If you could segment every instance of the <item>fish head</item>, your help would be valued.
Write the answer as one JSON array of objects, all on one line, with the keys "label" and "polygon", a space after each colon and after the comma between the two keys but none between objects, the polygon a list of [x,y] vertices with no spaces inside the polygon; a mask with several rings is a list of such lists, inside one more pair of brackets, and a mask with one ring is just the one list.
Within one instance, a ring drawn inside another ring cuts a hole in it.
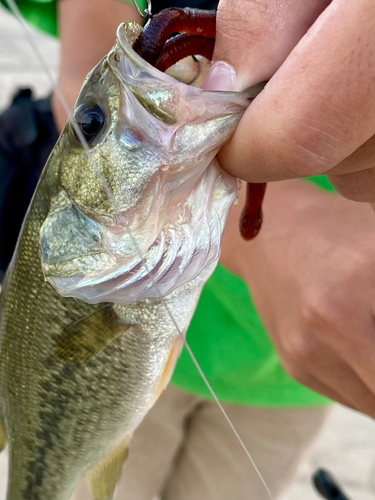
[{"label": "fish head", "polygon": [[[43,224],[40,237],[42,266],[45,278],[64,296],[74,296],[93,303],[107,301],[123,303],[154,296],[156,292],[169,293],[182,283],[198,274],[218,257],[220,240],[228,208],[236,197],[238,182],[223,172],[213,160],[219,147],[231,136],[249,101],[243,93],[209,92],[186,85],[152,67],[135,53],[131,47],[142,29],[137,23],[126,23],[119,27],[115,46],[88,76],[80,92],[73,110],[73,118],[66,126],[56,147],[59,151],[59,185],[52,197],[49,213]],[[151,279],[152,269],[159,278]],[[220,198],[221,207],[213,207]],[[217,222],[210,220],[219,217]]]}]

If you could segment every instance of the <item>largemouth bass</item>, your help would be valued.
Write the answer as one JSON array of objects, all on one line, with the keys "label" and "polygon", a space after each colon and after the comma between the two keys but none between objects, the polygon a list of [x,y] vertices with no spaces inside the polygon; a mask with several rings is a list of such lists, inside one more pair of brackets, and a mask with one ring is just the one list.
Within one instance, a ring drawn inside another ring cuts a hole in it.
[{"label": "largemouth bass", "polygon": [[86,476],[94,499],[111,499],[125,459],[132,434],[167,383],[181,347],[179,332],[186,331],[203,286],[218,261],[221,236],[229,209],[238,194],[238,182],[219,168],[214,159],[217,150],[232,134],[249,101],[246,94],[209,92],[187,86],[160,72],[141,59],[131,48],[142,28],[133,22],[120,26],[114,48],[87,77],[74,108],[74,115],[92,151],[89,158],[68,122],[44,169],[25,220],[11,265],[4,280],[0,306],[0,395],[3,444],[9,443],[9,469],[8,500],[67,500],[81,477]]}]

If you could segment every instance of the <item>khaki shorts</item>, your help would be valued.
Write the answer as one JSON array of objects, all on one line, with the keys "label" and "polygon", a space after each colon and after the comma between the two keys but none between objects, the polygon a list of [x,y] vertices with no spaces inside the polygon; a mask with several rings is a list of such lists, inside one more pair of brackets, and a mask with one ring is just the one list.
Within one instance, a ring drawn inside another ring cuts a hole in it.
[{"label": "khaki shorts", "polygon": [[[163,500],[270,500],[263,486],[216,404],[181,391],[173,387],[168,387],[136,431],[132,441],[128,458],[115,495],[115,500],[150,500],[157,497]],[[319,432],[329,411],[328,407],[275,409],[233,405],[224,405],[228,414],[260,470],[273,495],[277,499],[291,481],[300,461]],[[83,481],[73,494],[73,500],[87,500],[91,497]]]}]

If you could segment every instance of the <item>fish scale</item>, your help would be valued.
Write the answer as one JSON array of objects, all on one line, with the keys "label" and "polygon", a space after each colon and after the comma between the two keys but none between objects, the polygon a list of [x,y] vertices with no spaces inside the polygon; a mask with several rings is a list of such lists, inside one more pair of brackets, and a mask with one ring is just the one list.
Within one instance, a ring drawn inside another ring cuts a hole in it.
[{"label": "fish scale", "polygon": [[[144,304],[145,311],[142,315],[143,326],[130,327],[89,363],[50,361],[65,327],[100,310],[100,306],[92,306],[76,299],[63,299],[44,281],[40,266],[24,265],[30,262],[38,262],[36,252],[41,222],[45,218],[34,214],[41,213],[37,198],[23,230],[22,241],[14,266],[15,270],[1,310],[7,311],[7,303],[12,302],[10,325],[5,317],[2,322],[2,336],[7,327],[21,333],[7,338],[6,345],[2,344],[1,376],[1,399],[7,402],[3,407],[10,447],[10,470],[19,472],[11,477],[8,495],[9,499],[34,498],[68,498],[73,486],[81,476],[80,470],[89,468],[116,445],[125,429],[131,432],[147,407],[159,380],[158,374],[165,364],[177,334],[174,327],[159,310],[160,304]],[[132,307],[117,306],[117,315],[135,322],[140,314],[135,314]],[[27,297],[25,293],[19,293],[19,282],[24,283],[22,290],[38,290],[37,296]],[[16,380],[20,393],[11,398],[9,393]],[[28,419],[18,406],[21,401],[28,410]],[[28,318],[26,326],[22,320]]]},{"label": "fish scale", "polygon": [[[24,223],[13,259],[5,278],[0,300],[0,383],[1,419],[9,445],[9,479],[7,500],[67,500],[78,481],[86,476],[95,500],[111,499],[132,434],[167,383],[181,346],[180,334],[186,332],[203,286],[217,263],[222,233],[230,207],[237,195],[239,183],[220,169],[213,159],[218,148],[231,134],[248,104],[246,93],[211,93],[188,87],[153,68],[135,54],[131,46],[141,29],[135,22],[120,26],[115,47],[87,78],[74,108],[74,114],[99,112],[106,122],[90,140],[91,154],[89,159],[75,137],[70,122],[66,126],[45,167]],[[180,224],[185,239],[166,246],[155,265],[167,294],[162,297],[151,276],[141,280],[128,279],[140,267],[140,253],[144,255],[168,228]],[[112,278],[125,284],[112,292],[110,302],[100,302],[101,293],[112,288]],[[111,188],[110,197],[106,194],[97,170],[101,172]],[[206,225],[202,231],[193,226],[195,221]],[[92,295],[99,298],[96,303],[90,303]],[[90,286],[82,286],[87,278]]]}]

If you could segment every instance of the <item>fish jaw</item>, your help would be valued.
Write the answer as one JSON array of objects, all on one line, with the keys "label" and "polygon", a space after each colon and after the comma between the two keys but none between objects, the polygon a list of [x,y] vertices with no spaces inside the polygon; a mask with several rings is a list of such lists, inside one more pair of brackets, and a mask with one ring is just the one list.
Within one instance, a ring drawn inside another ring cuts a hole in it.
[{"label": "fish jaw", "polygon": [[[208,278],[207,270],[218,262],[222,233],[229,209],[237,195],[239,183],[221,170],[214,158],[218,149],[232,134],[248,103],[246,97],[239,93],[208,92],[188,86],[153,68],[133,51],[132,44],[140,29],[134,22],[120,26],[115,47],[89,76],[77,100],[76,109],[80,109],[98,95],[97,101],[110,117],[105,134],[93,148],[89,160],[78,146],[72,147],[69,125],[62,140],[61,186],[52,198],[51,209],[41,229],[40,243],[42,267],[45,278],[63,297],[74,297],[93,304],[105,301],[128,305],[134,301],[168,295],[180,285],[202,273]],[[107,102],[100,89],[103,83],[110,89]],[[103,181],[108,189],[104,190]]]},{"label": "fish jaw", "polygon": [[[136,301],[167,296],[183,284],[201,275],[204,280],[208,279],[219,258],[221,237],[229,210],[237,195],[239,185],[238,181],[222,171],[216,162],[212,162],[184,202],[171,207],[167,214],[168,220],[156,240],[143,255],[138,248],[134,248],[134,257],[129,259],[129,245],[135,244],[137,236],[126,232],[117,235],[92,221],[81,212],[67,199],[50,212],[41,229],[41,261],[45,278],[62,296],[78,298],[89,303],[113,302],[119,304],[130,304]],[[127,250],[121,254],[123,245]],[[113,239],[117,236],[117,244]]]}]

